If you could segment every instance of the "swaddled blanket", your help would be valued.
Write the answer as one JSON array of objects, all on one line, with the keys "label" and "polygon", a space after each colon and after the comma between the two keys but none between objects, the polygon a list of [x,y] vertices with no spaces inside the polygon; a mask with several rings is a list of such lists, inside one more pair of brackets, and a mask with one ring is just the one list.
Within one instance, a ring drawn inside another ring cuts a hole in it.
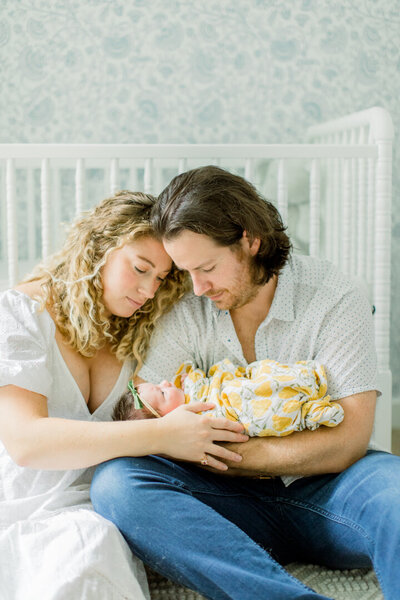
[{"label": "swaddled blanket", "polygon": [[206,374],[190,362],[183,363],[178,370],[173,383],[184,391],[186,404],[192,401],[209,401],[215,403],[215,408],[207,412],[240,422],[244,425],[246,433],[251,436],[284,436],[296,431],[307,429],[314,430],[322,425],[333,427],[338,425],[344,418],[343,408],[336,402],[331,402],[327,392],[327,381],[324,367],[314,361],[301,361],[288,365],[267,359],[253,362],[246,367],[236,367],[228,358],[213,365]]}]

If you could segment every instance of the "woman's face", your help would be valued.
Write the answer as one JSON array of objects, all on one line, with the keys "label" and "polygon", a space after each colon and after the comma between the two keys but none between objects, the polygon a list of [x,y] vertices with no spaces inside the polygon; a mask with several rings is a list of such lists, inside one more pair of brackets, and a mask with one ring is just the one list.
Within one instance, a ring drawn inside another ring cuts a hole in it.
[{"label": "woman's face", "polygon": [[150,298],[153,298],[158,288],[171,269],[172,263],[161,242],[150,236],[146,236],[136,241],[130,242],[115,250],[110,253],[102,269],[103,301],[108,312],[116,316],[128,318]]}]

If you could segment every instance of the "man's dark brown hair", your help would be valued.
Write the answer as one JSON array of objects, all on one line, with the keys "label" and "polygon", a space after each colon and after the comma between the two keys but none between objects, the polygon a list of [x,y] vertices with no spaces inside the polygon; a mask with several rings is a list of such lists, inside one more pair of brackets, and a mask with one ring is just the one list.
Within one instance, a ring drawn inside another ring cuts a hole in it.
[{"label": "man's dark brown hair", "polygon": [[271,277],[278,274],[287,261],[292,247],[278,210],[258,193],[254,186],[241,177],[215,166],[206,166],[186,172],[175,177],[161,193],[152,211],[151,220],[157,235],[167,240],[173,240],[185,230],[209,236],[218,246],[238,246],[245,230],[250,243],[256,238],[260,238],[260,248],[254,259],[253,272],[255,272],[254,283],[261,285],[268,282]]}]

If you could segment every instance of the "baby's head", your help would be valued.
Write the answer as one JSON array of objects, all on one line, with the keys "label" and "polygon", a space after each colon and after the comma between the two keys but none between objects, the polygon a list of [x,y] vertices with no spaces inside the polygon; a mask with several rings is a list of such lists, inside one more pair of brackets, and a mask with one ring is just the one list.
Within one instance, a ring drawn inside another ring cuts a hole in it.
[{"label": "baby's head", "polygon": [[140,384],[135,388],[131,380],[128,385],[128,391],[123,394],[115,406],[112,417],[113,420],[127,420],[151,418],[163,416],[176,408],[185,402],[184,392],[169,382],[164,380],[160,384],[144,383]]}]

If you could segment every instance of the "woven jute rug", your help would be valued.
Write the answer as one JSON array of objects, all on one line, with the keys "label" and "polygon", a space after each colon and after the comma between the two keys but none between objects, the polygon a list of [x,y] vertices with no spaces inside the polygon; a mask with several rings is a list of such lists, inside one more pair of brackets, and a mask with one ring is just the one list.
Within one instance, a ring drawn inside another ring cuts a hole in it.
[{"label": "woven jute rug", "polygon": [[[285,567],[291,574],[319,593],[335,600],[384,600],[382,593],[373,570],[353,570],[343,571],[331,570],[317,566],[293,563]],[[152,600],[205,600],[203,596],[179,585],[175,584],[147,568],[150,591]],[[267,589],[265,598],[268,598]]]}]

